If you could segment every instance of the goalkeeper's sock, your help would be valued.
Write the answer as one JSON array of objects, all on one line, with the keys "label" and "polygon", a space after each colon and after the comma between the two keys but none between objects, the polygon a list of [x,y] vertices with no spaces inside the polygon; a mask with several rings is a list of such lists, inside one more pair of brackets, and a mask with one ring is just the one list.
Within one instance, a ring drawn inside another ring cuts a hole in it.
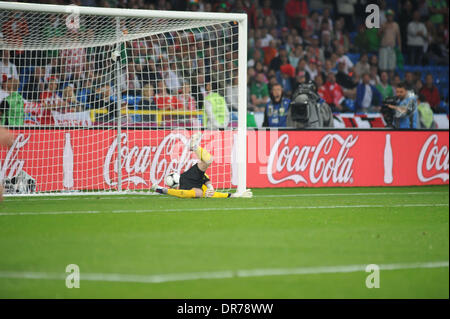
[{"label": "goalkeeper's sock", "polygon": [[200,160],[208,164],[210,164],[212,161],[212,157],[210,153],[206,150],[199,146],[194,150],[194,151]]},{"label": "goalkeeper's sock", "polygon": [[167,189],[167,194],[173,196],[181,198],[194,198],[196,197],[196,193],[194,189],[188,190],[171,189]]},{"label": "goalkeeper's sock", "polygon": [[210,198],[227,198],[231,196],[231,195],[232,194],[228,193],[215,192],[213,196]]}]

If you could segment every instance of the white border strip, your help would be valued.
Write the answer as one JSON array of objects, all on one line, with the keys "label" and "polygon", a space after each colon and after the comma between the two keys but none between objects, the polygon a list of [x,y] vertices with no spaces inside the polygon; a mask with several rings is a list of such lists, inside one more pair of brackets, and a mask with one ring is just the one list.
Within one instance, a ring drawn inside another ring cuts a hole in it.
[{"label": "white border strip", "polygon": [[64,211],[42,212],[4,212],[0,213],[0,216],[10,216],[33,215],[60,215],[83,214],[107,214],[111,213],[115,214],[132,213],[156,213],[179,212],[192,212],[225,211],[246,211],[250,210],[255,211],[261,210],[262,211],[270,210],[274,211],[279,210],[289,210],[293,209],[297,210],[320,209],[360,208],[375,208],[418,207],[448,207],[450,203],[439,203],[435,204],[420,203],[416,204],[381,205],[345,205],[323,206],[279,206],[269,207],[265,206],[255,207],[229,207],[183,208],[171,209],[163,208],[159,209],[137,210],[115,210],[109,211],[105,210],[75,211]]},{"label": "white border strip", "polygon": [[[122,282],[135,283],[143,283],[147,284],[184,281],[206,279],[219,279],[242,278],[272,276],[307,275],[360,272],[366,270],[367,265],[360,264],[358,265],[328,266],[322,267],[277,268],[271,269],[261,269],[228,271],[204,272],[166,274],[148,275],[116,274],[88,273],[80,272],[80,281]],[[13,279],[30,279],[53,280],[64,280],[68,274],[57,273],[35,272],[0,271],[0,278]],[[379,265],[380,270],[428,269],[431,268],[442,268],[449,267],[449,261],[440,261],[438,262],[428,262],[412,263],[390,264]]]}]

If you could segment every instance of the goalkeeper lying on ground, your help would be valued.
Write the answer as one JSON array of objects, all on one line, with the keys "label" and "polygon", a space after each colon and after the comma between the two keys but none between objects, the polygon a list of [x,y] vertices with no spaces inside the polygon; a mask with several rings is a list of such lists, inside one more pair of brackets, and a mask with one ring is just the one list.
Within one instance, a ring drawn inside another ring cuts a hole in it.
[{"label": "goalkeeper lying on ground", "polygon": [[201,133],[196,133],[191,137],[190,144],[190,150],[194,152],[199,157],[200,161],[189,169],[180,175],[178,189],[161,187],[157,185],[152,185],[151,191],[156,192],[161,194],[165,194],[182,198],[198,198],[205,197],[218,198],[241,197],[252,197],[252,192],[248,189],[241,194],[233,193],[224,193],[215,191],[209,178],[205,173],[207,169],[213,161],[213,159],[210,153],[199,146],[201,138]]}]

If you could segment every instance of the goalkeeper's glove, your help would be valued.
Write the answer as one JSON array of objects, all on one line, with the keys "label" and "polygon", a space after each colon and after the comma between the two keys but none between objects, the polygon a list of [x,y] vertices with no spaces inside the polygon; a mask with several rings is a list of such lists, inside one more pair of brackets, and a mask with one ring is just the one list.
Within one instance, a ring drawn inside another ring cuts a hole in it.
[{"label": "goalkeeper's glove", "polygon": [[207,186],[207,188],[205,192],[205,196],[207,197],[211,197],[213,196],[215,192],[214,188],[210,182]]}]

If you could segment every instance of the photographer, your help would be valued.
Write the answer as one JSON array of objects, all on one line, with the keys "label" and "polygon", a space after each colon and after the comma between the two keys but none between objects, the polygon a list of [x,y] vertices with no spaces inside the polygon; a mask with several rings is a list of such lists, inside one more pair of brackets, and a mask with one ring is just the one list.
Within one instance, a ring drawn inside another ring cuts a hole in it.
[{"label": "photographer", "polygon": [[263,127],[287,127],[287,115],[289,110],[289,106],[291,101],[283,96],[283,87],[278,82],[271,87],[270,101],[267,104],[265,109]]},{"label": "photographer", "polygon": [[393,127],[397,129],[401,128],[405,128],[414,129],[418,128],[418,120],[417,101],[413,92],[407,91],[405,83],[400,83],[396,88],[396,96],[398,99],[397,105],[391,104],[387,104],[386,106],[394,111],[393,118]]},{"label": "photographer", "polygon": [[292,99],[290,106],[290,112],[288,112],[287,123],[288,126],[298,128],[312,128],[333,127],[333,115],[330,107],[317,93],[317,88],[314,82],[311,82],[300,84],[294,93]]}]

